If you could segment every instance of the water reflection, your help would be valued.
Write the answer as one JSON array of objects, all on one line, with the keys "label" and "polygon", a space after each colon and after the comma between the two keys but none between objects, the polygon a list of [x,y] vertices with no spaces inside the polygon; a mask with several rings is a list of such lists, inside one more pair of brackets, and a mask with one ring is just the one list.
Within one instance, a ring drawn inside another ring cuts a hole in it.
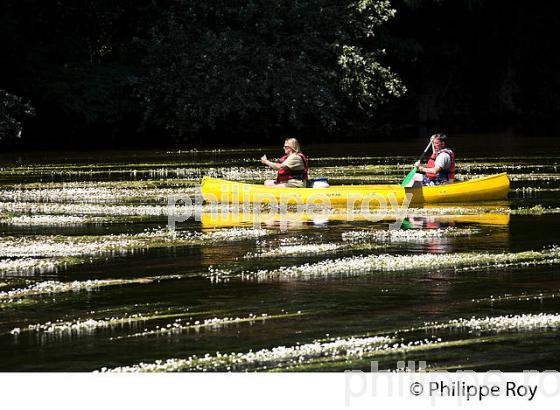
[{"label": "water reflection", "polygon": [[237,210],[231,208],[203,210],[199,217],[202,227],[206,229],[230,227],[239,227],[248,225],[274,227],[282,229],[301,227],[305,225],[325,225],[330,223],[351,222],[378,222],[389,223],[401,220],[403,229],[435,229],[450,226],[454,226],[459,223],[494,225],[508,225],[510,220],[509,207],[499,206],[473,207],[433,206],[420,208],[410,208],[405,215],[400,215],[391,211],[383,212],[372,210],[337,208],[322,209],[315,212],[296,212],[290,211],[282,213],[278,212],[263,211],[256,209],[245,208]]}]

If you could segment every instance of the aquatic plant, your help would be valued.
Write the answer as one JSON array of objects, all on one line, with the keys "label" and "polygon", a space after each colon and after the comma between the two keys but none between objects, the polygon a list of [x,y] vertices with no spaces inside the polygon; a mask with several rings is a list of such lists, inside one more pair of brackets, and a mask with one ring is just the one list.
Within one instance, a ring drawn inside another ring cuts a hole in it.
[{"label": "aquatic plant", "polygon": [[560,208],[547,208],[540,204],[531,207],[527,208],[520,208],[511,210],[511,213],[515,215],[535,215],[556,214],[560,214]]},{"label": "aquatic plant", "polygon": [[0,259],[0,274],[8,272],[15,274],[32,274],[36,272],[50,272],[55,271],[60,267],[64,266],[65,261],[61,260],[57,260],[50,258],[19,258],[17,259]]},{"label": "aquatic plant", "polygon": [[522,330],[524,331],[536,329],[555,329],[560,328],[560,314],[539,313],[537,314],[503,315],[505,316],[476,318],[474,316],[468,319],[462,318],[451,320],[445,323],[431,322],[426,322],[423,327],[429,329],[458,328],[467,328],[476,331],[484,331],[499,332],[513,330]]},{"label": "aquatic plant", "polygon": [[125,216],[167,216],[170,211],[168,205],[112,205],[90,204],[45,203],[25,202],[0,202],[0,211],[15,213],[19,214],[23,213],[32,214],[73,215]]},{"label": "aquatic plant", "polygon": [[0,223],[16,226],[32,226],[36,225],[47,226],[72,226],[88,224],[98,224],[116,221],[114,219],[103,217],[86,217],[66,215],[17,215],[19,216],[5,217],[0,217]]},{"label": "aquatic plant", "polygon": [[155,280],[160,280],[165,277],[157,277],[153,278],[121,279],[92,280],[64,282],[56,281],[42,281],[31,284],[26,287],[0,292],[0,301],[12,301],[17,298],[68,292],[87,291],[97,289],[101,287],[151,283]]},{"label": "aquatic plant", "polygon": [[505,267],[526,266],[531,266],[560,263],[560,248],[554,246],[553,248],[541,251],[530,251],[514,253],[465,253],[445,254],[393,255],[386,254],[376,255],[347,257],[338,259],[328,259],[315,263],[307,263],[302,265],[284,266],[271,270],[245,271],[238,273],[216,270],[208,272],[210,276],[237,276],[245,279],[286,278],[326,277],[336,275],[358,275],[370,273],[376,271],[388,272],[395,271],[448,269],[455,271],[490,269],[500,269]]},{"label": "aquatic plant", "polygon": [[365,230],[342,232],[342,240],[349,242],[356,242],[368,240],[401,242],[412,241],[421,241],[454,237],[470,236],[479,233],[480,230],[473,228],[463,228],[447,227],[449,228],[427,229],[390,230]]},{"label": "aquatic plant", "polygon": [[[159,372],[182,371],[217,371],[266,370],[313,364],[315,362],[353,359],[428,349],[466,343],[462,341],[442,342],[441,338],[432,337],[419,340],[399,341],[399,332],[392,336],[381,335],[364,337],[339,338],[327,341],[317,340],[311,343],[289,347],[281,346],[270,349],[264,349],[254,352],[222,354],[218,352],[214,355],[207,354],[203,357],[193,356],[183,359],[158,360],[152,363],[143,363],[110,369],[102,368],[101,372]],[[424,326],[406,330],[408,331],[446,329],[466,329],[479,332],[529,331],[534,330],[556,329],[560,327],[560,315],[542,313],[479,318],[454,319],[444,323],[436,322],[426,322]]]},{"label": "aquatic plant", "polygon": [[249,228],[232,228],[205,233],[193,231],[189,232],[169,231],[165,229],[154,229],[135,234],[102,235],[98,236],[42,236],[4,237],[0,239],[0,257],[7,258],[20,258],[18,259],[0,259],[0,272],[8,272],[45,271],[54,270],[58,267],[81,263],[88,261],[83,257],[106,255],[127,255],[137,250],[173,246],[183,246],[208,243],[233,241],[256,238],[268,234],[268,230]]},{"label": "aquatic plant", "polygon": [[560,297],[560,290],[554,291],[547,290],[543,290],[535,293],[531,293],[525,292],[516,295],[512,294],[494,295],[488,296],[490,297],[472,299],[471,302],[479,304],[480,303],[488,303],[493,304],[503,302],[510,302],[533,301],[542,301],[546,299],[552,299]]},{"label": "aquatic plant", "polygon": [[510,175],[510,180],[515,182],[522,181],[560,181],[560,176],[557,172],[552,173],[526,173],[516,174]]},{"label": "aquatic plant", "polygon": [[216,317],[202,320],[183,321],[182,319],[177,319],[172,323],[162,326],[158,326],[152,330],[145,329],[144,331],[125,336],[113,338],[111,339],[115,340],[127,338],[142,337],[156,335],[167,335],[167,336],[179,334],[184,331],[193,330],[197,331],[203,329],[215,329],[234,324],[264,322],[268,320],[283,318],[288,318],[301,315],[301,311],[294,313],[285,312],[278,314],[264,314],[256,315],[251,313],[246,317],[226,317],[220,318]]},{"label": "aquatic plant", "polygon": [[[22,328],[15,328],[9,333],[16,334],[23,332],[38,332],[64,334],[73,333],[90,333],[96,329],[113,327],[117,326],[134,325],[140,322],[144,323],[149,321],[173,318],[177,318],[173,324],[175,325],[181,323],[183,317],[188,317],[192,320],[193,312],[173,313],[161,313],[157,311],[153,313],[125,313],[123,317],[113,316],[99,319],[91,318],[83,319],[79,318],[69,321],[65,321],[60,319],[53,322],[49,322],[37,324],[30,324]],[[205,320],[203,326],[209,327],[212,323],[217,326],[221,320],[217,318]],[[163,332],[169,330],[173,327],[169,325],[160,329],[156,327]],[[104,286],[112,286],[117,284],[112,284],[98,284],[97,288]],[[143,282],[128,282],[131,283],[149,283],[153,281],[148,280]],[[125,336],[128,337],[133,337],[137,335],[143,335],[143,333]],[[119,339],[119,336],[111,339],[112,340]],[[225,319],[224,324],[228,322]],[[194,329],[197,326],[193,325]],[[268,315],[261,315],[265,317]]]},{"label": "aquatic plant", "polygon": [[271,367],[280,367],[300,364],[313,359],[328,358],[340,356],[351,357],[359,357],[369,352],[388,347],[395,340],[386,336],[374,336],[376,337],[359,338],[337,339],[327,342],[315,342],[288,347],[280,346],[270,349],[264,349],[253,352],[222,354],[218,352],[213,356],[208,354],[203,357],[193,356],[186,359],[169,359],[165,361],[158,360],[153,363],[141,363],[127,367],[119,367],[112,369],[103,368],[100,372],[153,372],[176,371],[205,371],[209,370],[218,371],[226,371],[247,369],[253,367],[264,369]]},{"label": "aquatic plant", "polygon": [[293,245],[280,246],[276,248],[262,251],[255,253],[249,253],[243,257],[247,259],[261,257],[291,256],[302,255],[322,254],[334,251],[342,247],[340,244],[332,243],[323,243],[321,244]]},{"label": "aquatic plant", "polygon": [[166,204],[169,196],[176,195],[193,195],[195,192],[194,188],[152,188],[145,187],[141,188],[119,187],[66,187],[60,188],[11,189],[13,190],[4,189],[0,190],[0,202],[28,202],[51,203],[102,203],[117,204],[135,202],[154,202]]}]

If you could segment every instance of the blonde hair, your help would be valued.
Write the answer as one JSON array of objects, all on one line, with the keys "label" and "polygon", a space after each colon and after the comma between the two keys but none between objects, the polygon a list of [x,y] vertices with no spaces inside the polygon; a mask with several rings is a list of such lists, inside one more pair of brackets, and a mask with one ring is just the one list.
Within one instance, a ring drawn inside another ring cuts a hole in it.
[{"label": "blonde hair", "polygon": [[447,135],[444,133],[435,133],[437,134],[433,134],[431,138],[434,139],[439,139],[440,141],[447,142]]},{"label": "blonde hair", "polygon": [[293,149],[295,152],[299,152],[300,150],[300,145],[297,139],[293,138],[287,138],[285,141],[284,145],[289,147]]}]

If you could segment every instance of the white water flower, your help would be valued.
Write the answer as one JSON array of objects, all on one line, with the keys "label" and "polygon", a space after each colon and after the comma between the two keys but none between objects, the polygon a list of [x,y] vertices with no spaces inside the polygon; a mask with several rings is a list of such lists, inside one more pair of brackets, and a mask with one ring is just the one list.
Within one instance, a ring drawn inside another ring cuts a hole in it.
[{"label": "white water flower", "polygon": [[[194,356],[184,359],[158,360],[152,363],[140,363],[136,365],[111,369],[103,368],[102,372],[154,372],[177,371],[221,371],[278,368],[309,364],[322,360],[340,360],[346,358],[357,358],[419,350],[438,346],[443,340],[433,335],[429,338],[420,340],[398,341],[399,331],[392,337],[381,335],[370,337],[353,337],[346,339],[336,339],[325,342],[315,341],[311,343],[289,347],[281,346],[271,349],[264,349],[254,352],[206,355],[202,357]],[[526,314],[464,319],[462,318],[450,320],[446,322],[426,322],[424,326],[400,331],[405,332],[444,329],[463,329],[473,332],[491,332],[544,330],[560,328],[560,314],[539,313],[541,314]],[[444,342],[444,344],[453,345],[454,341]]]},{"label": "white water flower", "polygon": [[[538,251],[531,251],[515,253],[466,253],[444,254],[398,255],[381,254],[383,255],[376,255],[347,257],[338,259],[328,259],[315,263],[284,267],[273,270],[261,270],[253,272],[241,272],[240,277],[246,279],[254,278],[259,279],[277,277],[284,278],[301,277],[299,278],[328,276],[344,274],[357,275],[369,273],[375,271],[402,271],[420,269],[451,269],[455,271],[483,269],[496,269],[508,266],[531,266],[547,264],[560,264],[560,248],[554,247],[548,250]],[[210,272],[212,276],[220,275],[220,271]],[[232,272],[226,272],[226,276],[233,276]]]},{"label": "white water flower", "polygon": [[[57,215],[88,215],[111,216],[167,216],[171,209],[166,205],[113,205],[81,204],[49,203],[23,202],[0,202],[0,211],[15,213],[44,214]],[[190,213],[194,212],[194,208],[192,208]],[[180,209],[184,210],[184,207]]]},{"label": "white water flower", "polygon": [[36,272],[51,272],[55,271],[59,268],[64,266],[64,261],[57,260],[53,258],[27,258],[9,259],[0,259],[0,272],[8,272],[20,274],[32,274]]},{"label": "white water flower", "polygon": [[248,323],[263,322],[267,320],[282,318],[286,318],[301,315],[301,311],[294,314],[286,312],[285,313],[272,315],[264,314],[257,316],[252,314],[247,317],[229,317],[219,318],[217,317],[206,319],[202,321],[187,322],[183,324],[179,323],[181,321],[176,321],[163,327],[132,334],[127,336],[115,338],[114,339],[141,337],[156,335],[167,335],[167,336],[181,333],[188,330],[197,330],[208,328],[215,329],[234,324]]},{"label": "white water flower", "polygon": [[23,288],[0,292],[0,301],[5,300],[40,295],[77,291],[92,290],[106,286],[112,286],[132,284],[141,284],[150,283],[165,277],[157,277],[153,278],[123,279],[92,280],[67,282],[53,281],[44,281],[35,283]]},{"label": "white water flower", "polygon": [[135,234],[106,235],[82,237],[64,236],[39,236],[17,237],[4,237],[0,239],[0,258],[19,258],[17,259],[0,259],[0,272],[48,271],[53,270],[60,266],[85,262],[84,257],[106,255],[127,255],[136,251],[155,247],[178,246],[212,243],[219,241],[224,242],[258,238],[270,232],[264,229],[242,228],[231,228],[204,233],[195,231],[191,232],[171,231],[160,229],[147,230],[141,233]]},{"label": "white water flower", "polygon": [[141,188],[119,187],[65,187],[61,188],[4,189],[0,190],[0,201],[5,202],[30,202],[53,203],[78,203],[82,204],[89,203],[95,204],[98,203],[119,204],[125,202],[157,202],[162,204],[166,204],[170,196],[187,195],[193,195],[195,192],[194,188],[163,188],[145,187]]},{"label": "white water flower", "polygon": [[121,372],[185,371],[226,370],[239,370],[254,367],[266,368],[270,366],[277,367],[283,367],[300,364],[307,361],[315,359],[339,357],[360,357],[367,353],[389,347],[387,345],[395,340],[386,336],[374,336],[376,337],[337,339],[327,342],[314,341],[313,343],[297,345],[289,347],[281,346],[270,349],[264,349],[253,352],[207,355],[203,357],[192,356],[186,359],[170,359],[166,361],[157,361],[153,363],[142,363],[128,367],[120,367],[113,369],[102,369],[102,371]]},{"label": "white water flower", "polygon": [[488,303],[492,304],[502,302],[506,302],[515,301],[519,302],[524,301],[541,301],[545,299],[552,299],[560,297],[560,291],[541,291],[536,293],[530,293],[524,292],[520,294],[515,295],[511,294],[497,295],[496,296],[492,295],[490,297],[474,299],[470,300],[474,303]]},{"label": "white water flower", "polygon": [[68,237],[40,237],[36,238],[30,237],[23,237],[19,238],[7,237],[0,239],[0,257],[8,257],[12,258],[21,257],[67,257],[85,255],[94,255],[106,252],[125,250],[134,244],[133,240],[126,237],[110,236],[98,238],[92,238],[88,239]]},{"label": "white water flower", "polygon": [[496,332],[512,330],[522,330],[545,329],[549,328],[554,329],[560,328],[560,314],[554,314],[541,313],[537,314],[531,314],[511,315],[479,318],[473,317],[468,319],[462,318],[451,320],[445,323],[429,322],[425,323],[424,328],[436,329],[451,328],[467,328],[477,331],[489,331]]},{"label": "white water flower", "polygon": [[334,251],[340,248],[341,244],[331,243],[324,243],[322,244],[294,245],[283,246],[273,249],[265,250],[255,253],[249,253],[243,257],[246,258],[265,257],[288,256],[292,256],[310,254],[308,255],[326,253]]},{"label": "white water flower", "polygon": [[510,180],[515,182],[520,181],[556,181],[560,180],[560,175],[556,172],[552,173],[529,173],[513,174],[509,176]]},{"label": "white water flower", "polygon": [[463,228],[447,227],[449,228],[437,229],[428,229],[390,230],[365,230],[344,232],[342,235],[342,241],[357,242],[371,239],[379,241],[393,241],[397,242],[408,241],[417,241],[438,239],[443,238],[467,236],[473,235],[481,231],[473,228]]},{"label": "white water flower", "polygon": [[85,217],[65,215],[20,215],[6,218],[0,218],[0,223],[3,223],[16,226],[46,225],[58,226],[79,225],[90,223],[100,223],[107,222],[108,218],[92,217]]},{"label": "white water flower", "polygon": [[511,209],[511,213],[515,215],[535,215],[556,214],[560,214],[560,208],[546,208],[541,205],[536,205],[529,208],[520,208],[512,210]]}]

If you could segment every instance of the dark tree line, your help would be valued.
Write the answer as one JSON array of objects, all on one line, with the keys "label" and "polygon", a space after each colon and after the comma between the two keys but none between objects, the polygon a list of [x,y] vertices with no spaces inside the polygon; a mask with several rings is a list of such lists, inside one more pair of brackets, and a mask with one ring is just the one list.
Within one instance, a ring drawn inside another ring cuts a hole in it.
[{"label": "dark tree line", "polygon": [[553,2],[510,0],[394,0],[391,4],[382,0],[333,1],[329,0],[4,0],[0,8],[0,40],[3,59],[0,87],[0,143],[15,139],[21,147],[133,147],[174,145],[270,143],[286,134],[305,135],[307,140],[330,141],[414,134],[419,127],[475,131],[513,129],[523,132],[559,131],[560,64],[555,37],[558,18]]},{"label": "dark tree line", "polygon": [[403,124],[464,131],[500,131],[508,129],[528,135],[536,133],[560,133],[560,58],[557,35],[560,19],[555,2],[512,0],[450,0],[432,1],[397,0],[392,2],[398,11],[396,19],[389,23],[386,32],[393,65],[408,89],[408,93],[384,113],[386,123],[396,124],[395,118],[400,118]]}]

